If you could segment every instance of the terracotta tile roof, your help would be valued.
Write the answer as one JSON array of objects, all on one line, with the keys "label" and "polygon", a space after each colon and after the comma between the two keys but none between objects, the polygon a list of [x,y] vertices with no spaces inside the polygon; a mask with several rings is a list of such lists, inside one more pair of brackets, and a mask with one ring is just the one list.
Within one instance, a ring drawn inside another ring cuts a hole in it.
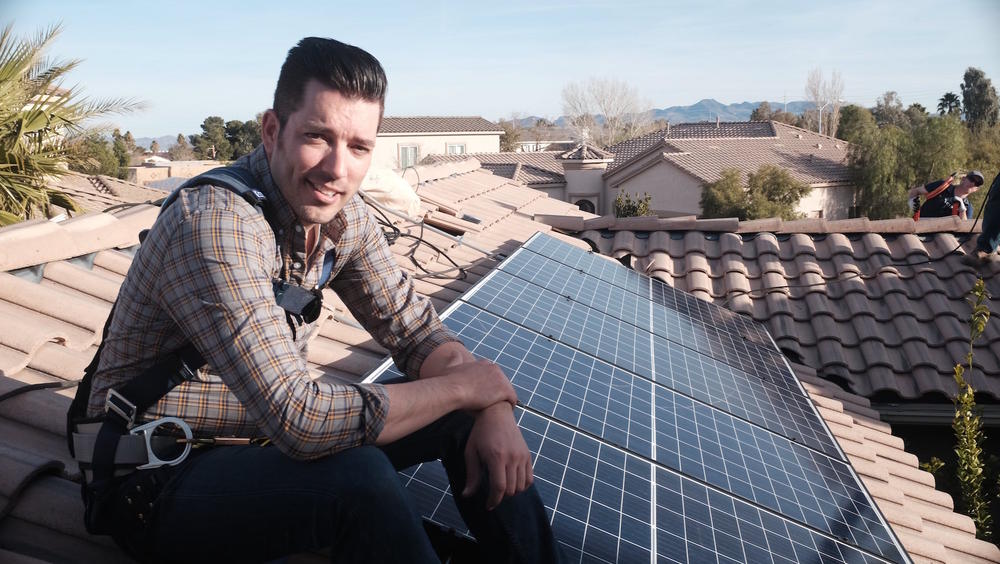
[{"label": "terracotta tile roof", "polygon": [[720,124],[718,128],[712,123],[680,124],[608,147],[607,151],[615,154],[615,159],[608,167],[607,176],[627,165],[637,157],[655,150],[659,150],[664,158],[704,182],[712,182],[719,179],[723,168],[737,168],[747,173],[756,171],[762,164],[773,164],[789,170],[795,179],[808,184],[841,184],[850,183],[849,169],[846,165],[847,143],[836,139],[778,122],[737,122]]},{"label": "terracotta tile roof", "polygon": [[[731,220],[632,218],[628,221],[601,218],[583,222],[581,237],[593,243],[602,253],[617,256],[629,254],[635,257],[634,267],[676,287],[764,322],[780,347],[796,359],[815,368],[822,378],[843,383],[856,393],[869,398],[944,400],[953,392],[952,366],[964,359],[968,346],[968,322],[970,307],[965,300],[978,272],[960,263],[961,255],[973,248],[974,238],[966,240],[970,222],[948,217],[915,222],[908,218],[882,221],[767,220],[737,223]],[[968,378],[981,395],[1000,400],[1000,318],[993,316],[975,350],[976,368]],[[991,311],[1000,311],[1000,266],[987,273],[987,288],[993,297]],[[961,251],[951,253],[963,240]]]},{"label": "terracotta tile roof", "polygon": [[445,155],[435,154],[429,155],[423,159],[422,163],[459,162],[470,157],[477,159],[483,167],[492,171],[496,174],[512,179],[527,185],[550,184],[566,183],[563,166],[557,159],[561,152],[555,151],[539,151],[537,152],[515,152],[477,153],[461,155]]},{"label": "terracotta tile roof", "polygon": [[157,200],[165,196],[164,192],[147,188],[118,179],[102,175],[89,176],[74,172],[69,172],[63,176],[48,182],[50,186],[66,193],[79,205],[86,211],[100,211],[115,205],[129,203],[138,203]]},{"label": "terracotta tile roof", "polygon": [[604,160],[611,159],[615,156],[608,152],[604,151],[585,143],[581,143],[573,148],[558,155],[556,159],[565,160]]},{"label": "terracotta tile roof", "polygon": [[503,130],[496,124],[478,116],[462,117],[448,117],[419,116],[415,117],[384,117],[378,133],[445,133],[460,132],[464,133],[485,132],[502,134]]},{"label": "terracotta tile roof", "polygon": [[[0,306],[5,322],[0,329],[0,394],[27,383],[76,381],[94,353],[107,314],[131,262],[136,232],[153,223],[157,211],[148,205],[109,214],[95,214],[91,224],[37,222],[0,231]],[[65,450],[64,417],[74,390],[40,390],[21,395],[0,404],[0,497],[6,498],[21,479],[40,464],[51,459],[66,464],[66,470],[34,483],[0,528],[0,561],[127,561],[106,537],[92,537],[83,530],[78,483],[73,481],[76,466]],[[952,513],[950,497],[932,489],[930,476],[916,469],[916,463],[863,399],[818,378],[806,367],[796,367],[808,391],[905,546],[918,561],[979,562],[1000,560],[995,546],[975,540],[969,519]],[[473,160],[421,168],[423,209],[431,216],[452,216],[441,211],[448,207],[481,218],[481,231],[466,233],[461,243],[429,231],[424,235],[460,263],[471,263],[468,280],[420,279],[415,284],[441,310],[497,264],[494,258],[483,253],[508,253],[536,231],[549,229],[531,218],[579,218],[579,224],[594,220],[574,207],[477,168]],[[334,295],[328,292],[322,326],[308,348],[310,365],[316,377],[341,381],[356,381],[381,362],[385,352],[357,327]],[[450,265],[425,248],[416,248],[414,254],[428,269],[445,269]],[[401,241],[392,246],[404,268],[413,269],[407,253],[412,249]],[[396,224],[407,231],[417,228],[402,219]],[[120,234],[105,238],[105,230]]]}]

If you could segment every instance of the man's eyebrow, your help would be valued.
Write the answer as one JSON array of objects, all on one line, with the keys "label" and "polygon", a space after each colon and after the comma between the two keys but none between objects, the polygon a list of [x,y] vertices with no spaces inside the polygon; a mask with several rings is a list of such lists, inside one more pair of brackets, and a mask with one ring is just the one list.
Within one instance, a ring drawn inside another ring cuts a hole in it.
[{"label": "man's eyebrow", "polygon": [[[306,129],[323,133],[332,133],[335,132],[322,121],[318,120],[307,120],[302,124]],[[355,143],[359,143],[369,147],[373,147],[377,141],[374,137],[358,136],[354,136],[349,140]]]}]

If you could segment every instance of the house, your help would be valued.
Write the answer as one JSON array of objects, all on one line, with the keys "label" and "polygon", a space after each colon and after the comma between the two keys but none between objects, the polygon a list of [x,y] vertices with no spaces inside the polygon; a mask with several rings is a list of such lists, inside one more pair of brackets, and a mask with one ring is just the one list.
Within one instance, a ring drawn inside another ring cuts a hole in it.
[{"label": "house", "polygon": [[442,117],[422,116],[418,117],[384,117],[377,136],[373,161],[374,165],[399,170],[415,165],[428,155],[438,154],[449,155],[459,155],[482,152],[498,152],[500,147],[500,137],[504,132],[499,126],[481,117]]},{"label": "house", "polygon": [[[97,347],[104,322],[130,264],[140,230],[152,224],[158,212],[154,206],[136,205],[78,217],[61,223],[31,222],[0,230],[0,309],[5,323],[0,324],[0,395],[28,384],[67,386],[78,380]],[[546,231],[585,249],[592,243],[555,232],[547,223],[573,224],[613,255],[615,237],[607,226],[597,229],[598,222],[608,222],[481,167],[473,158],[461,162],[417,168],[421,213],[443,227],[439,230],[395,218],[396,226],[413,236],[420,234],[464,268],[464,280],[441,253],[403,237],[391,246],[401,266],[414,275],[415,286],[441,311],[495,267],[501,259],[537,231]],[[0,402],[0,497],[12,504],[10,513],[0,521],[0,561],[125,561],[107,538],[90,536],[83,529],[76,468],[65,449],[64,416],[74,389],[53,387],[28,391]],[[795,367],[817,408],[908,551],[917,560],[934,562],[984,562],[1000,560],[1000,549],[976,539],[969,519],[952,512],[952,498],[933,489],[933,482],[861,394],[848,392],[823,377],[805,355]],[[657,252],[684,252],[683,259],[670,256],[671,264],[651,271],[704,299],[718,292],[705,264],[719,262],[717,247],[724,244],[725,258],[713,275],[743,274],[747,283],[794,268],[796,253],[809,256],[810,247],[799,237],[780,253],[767,255],[766,243],[779,235],[761,235],[759,253],[744,259],[732,250],[741,236],[694,232],[676,239],[671,234],[657,235]],[[309,346],[309,365],[317,379],[354,383],[381,363],[386,353],[357,324],[333,293],[327,292],[321,326]],[[650,255],[642,230],[631,231],[622,225],[621,249],[631,249],[637,258]],[[743,273],[740,260],[751,266],[758,255],[769,268]],[[870,239],[874,255],[881,255],[877,239],[863,238],[861,249]],[[808,260],[802,277],[819,276]],[[894,249],[905,256],[920,240]],[[416,275],[415,263],[438,276]],[[478,224],[460,219],[466,215],[480,219]]]},{"label": "house", "polygon": [[132,183],[155,188],[159,190],[168,190],[180,185],[183,181],[207,171],[224,165],[225,163],[214,160],[198,160],[172,161],[158,157],[145,160],[142,166],[129,166],[127,173],[127,180]]},{"label": "house", "polygon": [[[701,189],[704,184],[718,180],[725,168],[737,168],[745,177],[765,164],[777,165],[789,171],[793,178],[810,186],[813,190],[799,202],[798,211],[808,217],[842,219],[850,216],[854,202],[854,191],[846,161],[848,143],[775,121],[754,122],[707,122],[678,124],[604,148],[605,157],[585,163],[571,157],[573,150],[549,154],[545,157],[546,169],[555,174],[545,186],[538,186],[552,196],[577,204],[583,209],[601,214],[612,213],[615,198],[621,191],[633,196],[651,195],[650,207],[658,215],[666,217],[701,214]],[[527,159],[515,153],[501,153],[497,155],[481,155],[486,166],[529,164]],[[453,161],[456,157],[434,155],[428,161]],[[593,156],[603,150],[588,146]],[[594,191],[599,179],[602,189]],[[573,170],[570,175],[558,175]]]}]

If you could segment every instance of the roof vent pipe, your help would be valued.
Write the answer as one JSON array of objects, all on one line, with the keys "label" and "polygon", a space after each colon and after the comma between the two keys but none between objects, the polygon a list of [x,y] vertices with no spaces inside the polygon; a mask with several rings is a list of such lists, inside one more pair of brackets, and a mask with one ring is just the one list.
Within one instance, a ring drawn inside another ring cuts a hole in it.
[{"label": "roof vent pipe", "polygon": [[716,128],[719,129],[720,127],[721,121],[721,117],[718,113],[717,115],[717,119]]}]

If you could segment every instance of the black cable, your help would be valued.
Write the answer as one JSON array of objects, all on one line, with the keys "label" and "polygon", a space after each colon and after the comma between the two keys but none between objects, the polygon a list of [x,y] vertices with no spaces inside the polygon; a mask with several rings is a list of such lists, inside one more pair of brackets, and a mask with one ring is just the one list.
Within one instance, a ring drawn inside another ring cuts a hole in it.
[{"label": "black cable", "polygon": [[74,387],[78,385],[80,381],[63,381],[59,382],[50,382],[25,385],[14,389],[0,395],[0,403],[14,397],[31,391],[43,389],[64,389]]},{"label": "black cable", "polygon": [[0,521],[6,518],[13,510],[23,493],[33,482],[41,477],[48,475],[56,475],[62,473],[65,467],[62,462],[55,460],[51,460],[42,464],[35,468],[22,479],[8,497],[7,503],[0,511]]},{"label": "black cable", "polygon": [[[877,271],[869,275],[864,275],[860,272],[853,272],[844,277],[838,277],[811,284],[786,285],[776,286],[754,290],[731,290],[723,294],[709,294],[712,299],[726,298],[720,305],[725,308],[732,298],[741,295],[747,295],[750,299],[764,297],[766,294],[786,289],[815,287],[858,278],[862,280],[870,280],[878,277],[882,270],[891,266],[913,267],[936,263],[943,260],[948,256],[958,251],[971,237],[980,218],[986,208],[995,188],[1000,182],[1000,173],[998,173],[989,189],[981,207],[967,233],[959,237],[960,241],[953,249],[937,258],[914,263],[897,261],[890,258],[889,263],[880,267]],[[996,274],[990,273],[985,279],[992,279]],[[759,292],[763,294],[755,295]]]}]

